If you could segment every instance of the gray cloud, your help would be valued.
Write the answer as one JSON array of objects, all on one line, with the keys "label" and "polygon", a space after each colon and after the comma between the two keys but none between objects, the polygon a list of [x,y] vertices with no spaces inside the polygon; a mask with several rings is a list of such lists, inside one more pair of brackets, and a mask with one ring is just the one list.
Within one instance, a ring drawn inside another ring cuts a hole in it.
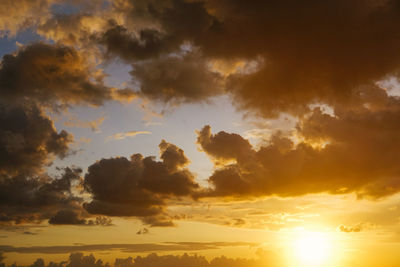
[{"label": "gray cloud", "polygon": [[223,83],[222,76],[216,72],[212,72],[207,61],[195,53],[188,53],[180,56],[176,56],[160,57],[156,59],[134,64],[131,73],[135,82],[136,80],[140,85],[140,94],[151,99],[177,103],[182,102],[195,102],[204,100],[222,93],[222,87]]},{"label": "gray cloud", "polygon": [[153,226],[171,226],[172,224],[164,214],[165,201],[171,197],[190,196],[199,186],[195,183],[193,174],[184,167],[189,162],[182,150],[172,144],[168,143],[163,140],[160,145],[161,158],[161,162],[156,161],[151,157],[144,157],[138,153],[131,156],[130,160],[123,157],[106,159],[102,159],[89,167],[84,181],[84,185],[87,191],[92,194],[93,201],[84,204],[85,209],[92,214],[100,214],[112,216],[134,216],[143,217],[144,222]]},{"label": "gray cloud", "polygon": [[4,100],[15,102],[24,99],[35,101],[52,106],[57,101],[63,104],[86,103],[97,105],[101,105],[103,101],[113,99],[114,94],[119,97],[118,91],[114,91],[103,84],[103,76],[96,74],[93,66],[88,63],[80,52],[71,47],[41,43],[35,43],[20,49],[16,54],[3,56],[0,72],[0,94]]},{"label": "gray cloud", "polygon": [[8,105],[4,105],[0,102],[0,174],[8,174],[12,175],[21,174],[30,174],[39,172],[46,163],[49,163],[49,158],[54,155],[61,158],[65,157],[68,150],[69,143],[72,142],[72,136],[65,131],[57,132],[52,122],[36,105],[30,104],[18,106]]},{"label": "gray cloud", "polygon": [[[13,177],[5,176],[0,176],[0,205],[1,209],[0,218],[0,222],[9,224],[11,223],[18,224],[29,222],[39,222],[56,216],[60,209],[81,210],[80,203],[81,199],[74,196],[71,191],[72,183],[80,179],[81,170],[66,168],[60,178],[56,179],[43,175],[39,177],[35,176],[27,176],[21,175]],[[77,223],[71,221],[68,223]]]}]

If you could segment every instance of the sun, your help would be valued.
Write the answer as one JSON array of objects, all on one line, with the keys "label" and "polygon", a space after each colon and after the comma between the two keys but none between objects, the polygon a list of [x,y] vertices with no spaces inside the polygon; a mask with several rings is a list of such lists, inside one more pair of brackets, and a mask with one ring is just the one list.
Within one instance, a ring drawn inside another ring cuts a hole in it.
[{"label": "sun", "polygon": [[302,232],[295,238],[293,246],[296,260],[300,265],[299,266],[309,267],[325,266],[329,259],[332,250],[330,238],[326,234],[317,232]]}]

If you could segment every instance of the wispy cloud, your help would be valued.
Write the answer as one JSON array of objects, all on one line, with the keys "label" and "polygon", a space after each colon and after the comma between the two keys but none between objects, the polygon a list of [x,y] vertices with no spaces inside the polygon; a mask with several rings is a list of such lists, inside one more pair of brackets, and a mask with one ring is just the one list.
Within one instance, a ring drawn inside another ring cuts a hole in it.
[{"label": "wispy cloud", "polygon": [[89,128],[93,131],[96,132],[100,132],[99,127],[101,126],[105,119],[103,116],[97,119],[90,121],[83,121],[74,116],[71,116],[68,120],[63,123],[64,125],[65,126],[70,127],[85,128]]},{"label": "wispy cloud", "polygon": [[149,131],[128,131],[130,132],[116,133],[112,135],[107,137],[106,140],[106,141],[115,140],[121,140],[130,137],[135,137],[136,135],[145,134],[151,134],[151,132]]}]

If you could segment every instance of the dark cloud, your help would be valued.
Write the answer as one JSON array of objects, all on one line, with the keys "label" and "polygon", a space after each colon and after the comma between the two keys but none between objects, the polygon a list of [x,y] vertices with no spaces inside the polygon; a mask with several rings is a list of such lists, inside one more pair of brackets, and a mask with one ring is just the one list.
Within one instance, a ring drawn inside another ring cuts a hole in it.
[{"label": "dark cloud", "polygon": [[202,130],[198,132],[197,142],[206,153],[211,156],[217,160],[226,160],[243,158],[245,159],[252,155],[254,152],[249,142],[237,134],[227,133],[223,131],[216,134],[211,134],[211,127],[207,125]]},{"label": "dark cloud", "polygon": [[94,67],[89,64],[80,52],[71,47],[41,43],[35,43],[20,49],[16,54],[3,56],[0,71],[0,94],[4,100],[14,102],[26,99],[48,105],[54,105],[54,102],[60,102],[64,104],[89,103],[95,105],[101,105],[103,101],[112,99],[114,95],[118,95],[118,91],[113,92],[111,88],[106,87],[103,83],[103,76],[96,74]]},{"label": "dark cloud", "polygon": [[138,233],[135,234],[139,235],[148,234],[149,232],[149,230],[148,229],[144,227],[145,228],[143,228],[136,232]]},{"label": "dark cloud", "polygon": [[308,104],[314,102],[322,102],[333,105],[344,103],[354,105],[360,96],[361,87],[371,85],[378,80],[397,73],[399,58],[396,52],[400,41],[396,33],[395,27],[399,22],[399,7],[397,1],[311,1],[300,3],[296,1],[255,1],[250,5],[243,0],[229,1],[209,1],[210,8],[215,9],[215,15],[220,21],[220,31],[209,38],[207,43],[201,45],[206,53],[218,57],[223,56],[228,57],[251,58],[261,54],[265,61],[259,71],[249,75],[238,74],[233,76],[227,90],[232,90],[239,105],[246,108],[257,109],[267,116],[273,115],[275,112],[288,111],[298,114],[304,112]]},{"label": "dark cloud", "polygon": [[[126,1],[124,13],[128,22],[127,25],[118,25],[114,22],[110,21],[110,28],[97,38],[106,48],[108,57],[116,55],[133,66],[132,74],[134,81],[139,82],[141,94],[152,99],[166,101],[191,102],[200,101],[219,94],[223,91],[221,76],[217,73],[211,71],[209,63],[198,51],[193,51],[191,47],[186,48],[194,38],[198,37],[200,33],[207,30],[213,22],[213,18],[207,11],[203,2],[165,1],[161,4],[153,1]],[[142,28],[132,30],[130,24],[134,25],[141,24]]]},{"label": "dark cloud", "polygon": [[[78,174],[77,170],[67,168],[62,179],[55,179],[44,174],[44,168],[50,165],[55,156],[62,159],[70,153],[69,145],[73,140],[72,135],[63,130],[59,132],[55,129],[53,122],[45,113],[45,107],[56,108],[60,105],[68,105],[82,103],[93,105],[101,105],[105,100],[118,99],[129,99],[133,93],[127,89],[119,90],[107,87],[103,83],[103,75],[96,74],[96,70],[85,59],[82,53],[71,47],[41,43],[35,43],[23,47],[13,54],[4,55],[0,67],[0,133],[0,190],[5,192],[1,198],[0,205],[4,208],[1,212],[1,221],[18,223],[31,222],[39,222],[47,218],[51,224],[91,224],[95,225],[102,222],[83,220],[86,215],[77,198],[70,193],[70,181],[76,178]],[[68,183],[61,187],[61,182]]]},{"label": "dark cloud", "polygon": [[64,209],[57,212],[54,216],[49,219],[48,223],[54,225],[68,225],[89,226],[113,226],[112,221],[109,217],[99,216],[94,219],[86,219],[88,216],[87,212],[80,207],[74,210],[70,209]]},{"label": "dark cloud", "polygon": [[83,225],[87,222],[84,218],[80,218],[80,216],[76,211],[72,210],[59,210],[53,217],[49,219],[49,224],[60,225]]},{"label": "dark cloud", "polygon": [[[213,17],[207,11],[204,5],[201,1],[192,2],[192,1],[169,0],[162,3],[152,0],[140,1],[123,1],[124,4],[118,7],[118,2],[113,5],[126,17],[127,25],[119,25],[112,21],[109,29],[101,36],[100,41],[107,49],[108,53],[112,53],[129,62],[146,59],[155,58],[163,54],[167,54],[179,50],[180,46],[186,42],[191,41],[209,28],[213,23]],[[142,25],[139,29],[135,28],[136,25]]]},{"label": "dark cloud", "polygon": [[59,178],[55,179],[45,175],[37,176],[28,176],[20,175],[12,177],[4,176],[0,176],[0,205],[1,209],[0,218],[0,222],[10,224],[10,223],[19,224],[29,222],[40,222],[58,215],[60,209],[81,210],[80,205],[81,199],[74,196],[71,191],[72,186],[74,182],[80,180],[81,169],[75,169],[65,168],[63,175]]},{"label": "dark cloud", "polygon": [[[251,4],[243,0],[192,1],[180,0],[167,0],[162,3],[152,0],[123,0],[112,2],[108,13],[102,8],[85,9],[79,14],[57,14],[40,24],[39,31],[49,38],[71,43],[84,38],[87,45],[91,42],[103,45],[109,58],[116,56],[135,66],[132,76],[140,83],[140,93],[150,98],[165,101],[202,101],[223,91],[218,75],[209,68],[210,63],[219,60],[227,64],[256,60],[260,63],[250,71],[235,71],[230,73],[224,90],[231,94],[237,107],[253,110],[266,117],[276,116],[281,112],[289,112],[297,116],[309,111],[309,104],[317,102],[337,106],[363,107],[367,100],[364,94],[379,93],[380,88],[374,86],[376,81],[392,76],[398,76],[400,57],[397,52],[400,41],[397,34],[400,9],[397,0],[379,1],[360,0],[356,1],[335,0],[322,1],[314,0],[303,3],[294,0],[276,1],[253,0]],[[59,90],[61,82],[53,90],[59,97],[75,102],[85,101],[93,104],[99,104],[108,97],[109,92],[102,83],[87,79],[87,67],[77,67],[82,62],[75,54],[64,47],[55,49],[58,53],[67,55],[79,64],[68,64],[74,68],[65,70],[62,86],[74,88]],[[43,72],[54,52],[46,48],[48,56],[37,69]],[[38,78],[26,84],[45,87]],[[35,61],[33,57],[28,62],[17,66],[29,68]],[[51,1],[37,1],[44,10]],[[36,96],[46,100],[39,92],[50,91],[45,88],[35,92]],[[66,68],[63,64],[52,63],[51,67]],[[188,53],[183,57],[176,56],[186,49]],[[17,1],[21,6],[28,5],[26,1]],[[70,81],[71,70],[75,76],[74,82]],[[64,55],[55,57],[63,63]],[[49,82],[53,79],[46,69]],[[26,88],[14,92],[32,90]],[[77,94],[81,95],[78,101]]]},{"label": "dark cloud", "polygon": [[[159,31],[151,29],[145,29],[140,31],[137,35],[129,32],[128,29],[121,25],[114,25],[99,37],[99,42],[107,47],[108,58],[112,55],[117,55],[126,61],[142,60],[159,56],[163,52],[170,52],[176,49],[177,44],[169,48],[163,42],[163,36]],[[110,23],[114,24],[116,23],[112,22]]]},{"label": "dark cloud", "polygon": [[[259,150],[249,149],[250,145],[248,141],[237,135],[222,132],[215,135],[211,135],[207,126],[199,133],[199,142],[205,152],[214,157],[219,157],[225,159],[234,159],[234,161],[216,169],[209,179],[213,189],[208,193],[212,195],[237,195],[241,196],[266,195],[294,196],[312,193],[327,192],[335,194],[355,192],[360,196],[379,197],[390,195],[400,191],[398,180],[400,173],[395,160],[398,149],[397,126],[398,115],[397,111],[391,112],[384,111],[377,114],[375,112],[347,113],[334,117],[322,113],[319,109],[315,109],[312,115],[302,120],[298,127],[298,131],[305,140],[295,145],[290,139],[278,134],[274,135],[269,141],[268,145],[261,146]],[[249,156],[243,157],[234,150],[241,150],[242,146]]]},{"label": "dark cloud", "polygon": [[172,225],[170,221],[162,215],[168,198],[184,196],[190,196],[192,192],[199,187],[194,181],[194,175],[184,167],[188,162],[182,150],[173,145],[168,143],[163,140],[160,145],[161,156],[162,162],[156,161],[151,157],[144,157],[139,154],[132,155],[130,159],[122,157],[118,158],[102,159],[89,167],[84,181],[84,185],[87,191],[92,194],[92,201],[83,205],[87,211],[93,214],[100,214],[112,216],[134,216],[143,217],[144,222],[154,226],[166,226]]},{"label": "dark cloud", "polygon": [[63,158],[67,154],[69,142],[72,142],[72,136],[65,131],[57,132],[51,120],[35,105],[10,106],[0,103],[0,174],[8,174],[12,175],[21,174],[30,174],[39,172],[45,164],[50,163],[51,157],[56,156]]},{"label": "dark cloud", "polygon": [[[258,58],[262,64],[250,72],[238,72],[230,75],[226,90],[232,94],[237,106],[257,111],[264,116],[275,116],[283,111],[290,112],[296,115],[309,111],[309,103],[321,102],[332,105],[351,105],[362,106],[364,102],[361,96],[364,92],[364,87],[370,87],[377,81],[391,75],[397,76],[400,60],[397,50],[400,40],[397,35],[396,27],[399,23],[399,6],[396,0],[382,1],[310,1],[301,4],[296,0],[276,1],[254,1],[250,4],[243,0],[194,1],[172,0],[158,4],[151,0],[127,1],[115,3],[116,9],[126,18],[126,24],[110,26],[100,39],[110,55],[114,54],[131,63],[146,59],[156,65],[164,55],[179,51],[184,44],[190,44],[201,52],[202,60],[249,61]],[[192,94],[196,91],[197,96],[194,100],[202,100],[219,91],[216,85],[206,91],[197,87],[197,80],[193,80],[192,85],[185,86],[178,90],[165,90],[165,86],[150,87],[155,91],[150,95],[159,95],[158,99],[168,100]],[[179,69],[180,61],[170,62],[169,69]],[[145,85],[141,90],[148,93]],[[156,69],[152,68],[150,73],[156,73]]]},{"label": "dark cloud", "polygon": [[222,93],[223,91],[222,85],[223,81],[220,74],[211,70],[208,62],[195,53],[188,53],[183,55],[162,57],[144,62],[134,64],[131,73],[134,80],[140,84],[140,94],[154,100],[160,100],[166,102],[194,102],[203,100]]}]

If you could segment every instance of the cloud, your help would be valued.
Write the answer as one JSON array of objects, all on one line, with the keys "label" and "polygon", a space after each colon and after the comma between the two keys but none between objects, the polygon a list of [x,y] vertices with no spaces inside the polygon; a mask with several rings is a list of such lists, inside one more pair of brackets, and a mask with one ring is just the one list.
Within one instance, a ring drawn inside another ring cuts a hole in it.
[{"label": "cloud", "polygon": [[[121,90],[107,87],[103,84],[103,75],[90,64],[81,53],[74,48],[55,44],[34,43],[19,49],[13,54],[8,54],[3,56],[0,67],[0,141],[0,189],[3,193],[2,200],[0,204],[3,208],[1,215],[1,221],[8,223],[40,222],[49,219],[52,224],[71,224],[84,223],[83,218],[89,215],[81,207],[80,198],[72,195],[69,187],[58,188],[60,182],[70,178],[56,179],[45,174],[44,168],[50,165],[54,157],[62,159],[69,154],[69,146],[73,139],[72,135],[63,130],[59,132],[55,129],[53,122],[45,113],[45,108],[53,108],[56,112],[59,105],[83,104],[99,106],[106,100],[131,96],[127,89]],[[67,168],[64,175],[70,176],[77,175],[77,169],[71,169]]]},{"label": "cloud", "polygon": [[170,102],[174,103],[185,102],[197,102],[223,93],[222,87],[223,83],[222,76],[218,73],[212,71],[207,61],[200,57],[194,53],[188,53],[181,56],[175,56],[161,57],[143,62],[134,64],[131,73],[134,80],[140,84],[140,95],[147,97],[154,100],[160,100],[164,102]]},{"label": "cloud", "polygon": [[[65,213],[59,211],[65,209],[78,211],[81,210],[80,204],[82,200],[74,196],[71,191],[74,182],[79,180],[81,171],[80,169],[65,168],[61,177],[57,179],[44,175],[38,176],[29,176],[19,175],[14,177],[4,176],[0,176],[0,205],[1,209],[0,218],[0,222],[8,224],[38,223],[46,219],[54,217],[52,222],[58,222]],[[71,223],[74,221],[68,221]]]},{"label": "cloud", "polygon": [[[344,0],[336,1],[311,1],[301,4],[294,0],[282,1],[255,1],[250,5],[244,0],[191,1],[179,0],[164,1],[162,5],[152,0],[134,1],[117,1],[113,4],[114,12],[124,19],[111,21],[102,34],[97,33],[97,41],[105,47],[108,56],[117,56],[136,67],[132,73],[135,79],[143,83],[139,92],[151,98],[168,102],[172,100],[201,101],[222,91],[216,83],[206,83],[212,75],[205,70],[203,62],[211,62],[218,61],[222,64],[241,61],[249,62],[257,59],[260,63],[252,72],[234,72],[229,75],[225,91],[233,96],[234,102],[238,107],[255,111],[266,117],[276,116],[281,112],[289,112],[297,116],[309,111],[309,104],[320,102],[334,106],[361,106],[366,102],[362,95],[369,92],[378,80],[384,79],[390,75],[396,76],[400,58],[397,53],[398,41],[394,25],[399,22],[397,2],[392,0],[376,2],[366,1],[349,2]],[[180,52],[185,45],[200,52],[195,59],[198,65],[193,63],[187,64],[180,59],[170,56]],[[194,69],[198,71],[185,72],[185,68]],[[198,82],[200,75],[202,82]]]},{"label": "cloud", "polygon": [[[202,2],[170,1],[166,1],[161,4],[152,0],[147,1],[121,1],[115,4],[116,8],[120,10],[120,14],[125,17],[126,25],[119,24],[114,21],[111,22],[111,28],[106,30],[99,40],[107,49],[108,54],[114,54],[127,61],[134,62],[132,61],[154,58],[179,50],[179,47],[187,41],[190,41],[198,36],[203,32],[208,30],[209,26],[213,24],[213,17],[209,15]],[[134,26],[140,24],[139,28]],[[116,6],[120,3],[120,7]]]},{"label": "cloud", "polygon": [[79,252],[84,251],[89,252],[117,250],[128,253],[150,252],[165,251],[163,252],[182,251],[195,251],[213,249],[218,249],[224,247],[234,247],[253,246],[257,246],[259,243],[243,242],[166,242],[164,243],[122,244],[99,244],[85,245],[63,246],[43,246],[21,247],[8,246],[4,245],[0,246],[0,251],[7,253],[13,252],[14,253],[23,253],[46,254],[61,254]]},{"label": "cloud", "polygon": [[30,174],[40,172],[45,164],[49,163],[52,156],[56,156],[63,158],[67,155],[68,146],[73,140],[72,136],[65,131],[57,132],[51,120],[34,104],[18,105],[6,105],[1,102],[0,105],[0,174],[7,174],[11,175],[24,174]]},{"label": "cloud", "polygon": [[197,142],[203,150],[205,152],[217,160],[229,160],[233,159],[246,158],[252,155],[254,152],[249,142],[237,134],[232,134],[222,131],[216,134],[211,134],[211,127],[207,125],[202,130],[198,132]]},{"label": "cloud", "polygon": [[76,211],[72,210],[59,210],[53,217],[49,219],[49,224],[60,225],[84,225],[86,222],[86,220],[82,218],[81,219],[79,215]]},{"label": "cloud", "polygon": [[68,118],[68,120],[63,123],[65,125],[63,126],[71,127],[86,128],[90,128],[92,131],[97,132],[99,131],[99,127],[101,126],[105,119],[105,117],[100,117],[94,120],[88,121],[83,121],[79,119],[75,116],[72,116]]},{"label": "cloud", "polygon": [[34,43],[22,48],[15,54],[3,56],[0,72],[0,94],[5,101],[13,102],[17,102],[23,99],[38,102],[45,105],[52,106],[58,102],[62,104],[72,104],[85,103],[99,106],[106,100],[111,100],[113,95],[119,92],[107,87],[103,83],[103,75],[94,69],[80,52],[71,47],[41,43]]},{"label": "cloud", "polygon": [[87,103],[95,105],[101,105],[103,101],[111,99],[111,89],[102,84],[102,76],[98,76],[89,64],[79,52],[73,48],[59,45],[53,45],[42,43],[35,43],[20,49],[16,54],[3,56],[0,72],[0,94],[5,101],[16,102],[22,99],[34,100],[47,105],[54,105],[53,101],[59,101],[64,104],[81,103]]},{"label": "cloud", "polygon": [[[248,142],[238,135],[222,132],[212,135],[208,126],[204,127],[199,133],[198,142],[204,151],[214,158],[225,160],[233,160],[216,169],[209,179],[212,187],[207,194],[221,196],[255,196],[268,195],[291,196],[325,192],[336,194],[355,192],[361,197],[369,197],[378,198],[399,192],[400,188],[397,182],[400,173],[394,160],[394,156],[397,152],[398,132],[396,121],[398,115],[397,111],[390,112],[384,111],[377,114],[373,112],[349,113],[341,114],[335,117],[322,113],[320,109],[315,109],[312,115],[302,120],[298,127],[298,133],[303,136],[304,140],[295,145],[291,140],[278,134],[273,135],[267,145],[261,146],[258,150],[254,150]],[[324,146],[320,146],[321,141],[325,141]]]},{"label": "cloud", "polygon": [[87,215],[85,211],[82,209],[75,210],[69,209],[65,209],[58,211],[54,216],[49,219],[48,223],[54,225],[75,225],[98,226],[113,226],[112,221],[111,219],[107,217],[99,216],[94,219],[86,219]]},{"label": "cloud", "polygon": [[142,217],[144,222],[153,226],[171,226],[172,224],[164,214],[164,210],[166,205],[165,201],[170,198],[189,196],[200,187],[195,183],[193,174],[184,167],[188,161],[182,150],[172,144],[168,143],[163,140],[160,145],[161,157],[162,161],[155,161],[153,157],[144,157],[140,154],[133,154],[130,159],[123,157],[106,159],[102,159],[90,166],[84,180],[84,187],[92,195],[92,201],[84,204],[85,209],[90,213],[112,216],[133,216]]},{"label": "cloud", "polygon": [[363,231],[372,227],[373,227],[373,225],[369,223],[359,223],[352,226],[348,226],[344,225],[343,224],[338,227],[339,231],[346,233],[357,233]]},{"label": "cloud", "polygon": [[14,1],[1,1],[0,6],[0,34],[9,34],[14,35],[20,30],[22,30],[36,24],[41,21],[44,21],[49,14],[49,10],[50,4],[55,1],[45,0],[18,0]]},{"label": "cloud", "polygon": [[130,137],[135,137],[136,135],[145,134],[151,134],[151,132],[149,131],[128,131],[130,132],[126,132],[118,133],[114,134],[106,138],[108,139],[105,140],[113,140],[111,139],[117,140],[121,140]]},{"label": "cloud", "polygon": [[[235,105],[240,108],[254,111],[259,115],[266,117],[278,116],[281,112],[288,112],[295,116],[300,116],[310,111],[310,104],[321,103],[329,105],[336,109],[340,107],[362,108],[364,104],[376,101],[371,95],[380,93],[381,89],[375,86],[376,82],[392,76],[397,78],[400,59],[397,52],[398,42],[395,25],[399,22],[399,9],[395,0],[381,1],[311,1],[301,4],[294,0],[282,1],[255,1],[250,5],[244,0],[193,1],[169,0],[162,3],[152,0],[129,1],[131,0],[112,1],[107,9],[94,3],[77,14],[53,14],[51,18],[45,15],[37,32],[55,41],[71,44],[85,43],[84,47],[100,45],[104,47],[105,57],[112,59],[117,57],[134,66],[132,73],[134,81],[139,83],[139,94],[155,100],[169,102],[192,102],[201,101],[222,93],[231,94]],[[211,71],[210,64],[217,61],[221,65],[235,65],[239,62],[255,62],[259,62],[249,71],[234,71],[229,73],[222,83],[218,72]],[[98,104],[104,96],[101,83],[90,83],[84,78],[81,83],[86,84],[82,101]],[[35,4],[20,0],[16,3],[28,17],[48,8],[52,1],[34,1]],[[71,90],[63,90],[70,100],[79,101],[70,95]],[[10,19],[12,26],[21,24]],[[24,20],[26,16],[12,16]],[[96,97],[88,91],[97,91]]]},{"label": "cloud", "polygon": [[37,27],[38,34],[63,45],[77,46],[82,49],[87,50],[92,49],[91,52],[95,52],[96,48],[90,37],[99,32],[103,32],[105,27],[107,27],[110,13],[106,10],[99,9],[100,2],[86,2],[80,1],[79,9],[79,13],[66,14],[60,13],[54,13],[49,17],[41,22]]},{"label": "cloud", "polygon": [[145,228],[139,230],[139,232],[138,230],[136,234],[139,235],[148,234],[149,232],[149,230],[148,229],[144,227]]}]

